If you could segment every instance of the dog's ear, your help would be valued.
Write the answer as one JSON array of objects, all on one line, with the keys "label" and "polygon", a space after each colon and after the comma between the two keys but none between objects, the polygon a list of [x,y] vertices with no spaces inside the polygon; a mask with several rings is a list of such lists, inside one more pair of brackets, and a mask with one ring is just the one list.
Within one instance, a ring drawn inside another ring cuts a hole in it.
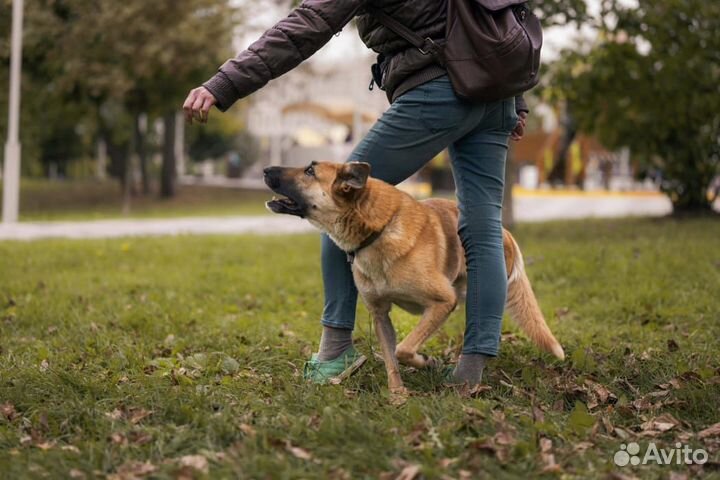
[{"label": "dog's ear", "polygon": [[348,193],[353,190],[358,190],[364,188],[371,171],[371,167],[368,163],[362,162],[350,162],[345,164],[344,164],[340,170],[338,177],[341,181],[340,187],[343,192]]}]

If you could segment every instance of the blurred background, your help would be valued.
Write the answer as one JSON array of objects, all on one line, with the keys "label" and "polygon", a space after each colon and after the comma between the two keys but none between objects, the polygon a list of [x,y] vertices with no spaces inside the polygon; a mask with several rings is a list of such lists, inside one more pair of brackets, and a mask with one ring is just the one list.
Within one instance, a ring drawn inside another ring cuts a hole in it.
[{"label": "blurred background", "polygon": [[[186,126],[179,110],[188,91],[208,79],[226,59],[236,54],[291,10],[294,2],[275,0],[124,0],[24,0],[24,10],[19,137],[22,148],[19,219],[23,221],[104,219],[111,218],[260,215],[267,195],[260,177],[266,165],[301,165],[313,160],[342,161],[389,105],[383,91],[368,89],[374,55],[361,44],[352,22],[314,57],[223,114],[213,110],[209,124]],[[661,215],[708,211],[718,206],[720,150],[720,34],[713,24],[720,15],[720,3],[698,0],[538,0],[531,3],[546,27],[543,83],[526,96],[532,110],[524,140],[512,145],[508,173],[506,220],[540,220],[597,216]],[[0,0],[0,142],[7,142],[11,38],[12,0]],[[401,187],[418,196],[452,195],[454,182],[444,153]]]}]

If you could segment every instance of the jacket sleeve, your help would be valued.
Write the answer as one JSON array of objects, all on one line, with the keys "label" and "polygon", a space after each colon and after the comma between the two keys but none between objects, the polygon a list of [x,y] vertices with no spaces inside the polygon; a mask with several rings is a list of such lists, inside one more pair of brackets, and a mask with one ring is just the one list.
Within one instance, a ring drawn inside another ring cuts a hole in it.
[{"label": "jacket sleeve", "polygon": [[223,64],[215,76],[202,85],[216,97],[218,109],[225,112],[239,99],[249,95],[262,87],[270,81],[291,70],[313,54],[324,45],[354,17],[367,0],[305,0],[286,17],[271,28],[239,55]]}]

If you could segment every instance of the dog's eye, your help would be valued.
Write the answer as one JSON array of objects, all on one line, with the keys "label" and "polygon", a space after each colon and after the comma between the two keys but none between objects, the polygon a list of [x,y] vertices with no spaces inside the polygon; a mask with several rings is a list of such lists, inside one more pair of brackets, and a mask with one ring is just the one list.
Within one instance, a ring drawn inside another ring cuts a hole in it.
[{"label": "dog's eye", "polygon": [[315,177],[315,175],[314,166],[312,165],[308,167],[307,167],[304,172],[305,174],[306,175],[310,177]]}]

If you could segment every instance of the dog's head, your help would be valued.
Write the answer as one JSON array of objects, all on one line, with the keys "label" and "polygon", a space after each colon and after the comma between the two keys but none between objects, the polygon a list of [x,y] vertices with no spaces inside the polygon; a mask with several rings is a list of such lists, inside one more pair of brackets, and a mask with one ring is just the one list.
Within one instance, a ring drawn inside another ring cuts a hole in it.
[{"label": "dog's head", "polygon": [[307,219],[319,226],[327,228],[334,224],[335,220],[354,204],[356,199],[366,187],[371,168],[367,163],[355,162],[340,164],[320,162],[313,162],[309,165],[301,168],[269,167],[264,170],[264,180],[270,189],[283,198],[276,198],[266,203],[267,208],[274,213],[294,215]]}]

